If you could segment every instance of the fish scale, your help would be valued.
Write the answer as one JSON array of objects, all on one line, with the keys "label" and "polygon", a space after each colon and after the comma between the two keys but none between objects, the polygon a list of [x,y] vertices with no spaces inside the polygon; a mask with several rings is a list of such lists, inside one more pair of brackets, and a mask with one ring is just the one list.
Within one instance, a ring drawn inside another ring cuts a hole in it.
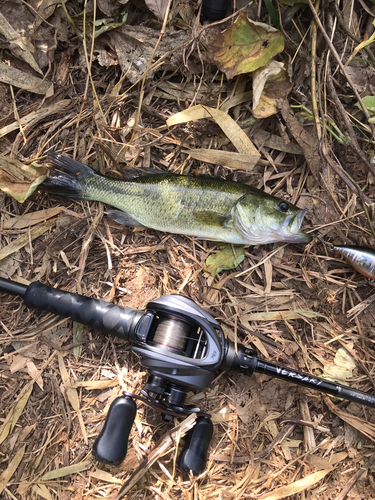
[{"label": "fish scale", "polygon": [[103,202],[117,209],[108,212],[109,216],[126,225],[141,226],[162,231],[229,243],[251,245],[277,242],[308,243],[312,237],[300,231],[300,226],[306,211],[299,209],[290,203],[267,194],[246,184],[205,176],[192,177],[178,175],[150,169],[126,169],[121,180],[98,175],[88,166],[60,154],[53,153],[48,158],[51,167],[49,177],[42,187],[58,195],[71,197],[77,199]]}]

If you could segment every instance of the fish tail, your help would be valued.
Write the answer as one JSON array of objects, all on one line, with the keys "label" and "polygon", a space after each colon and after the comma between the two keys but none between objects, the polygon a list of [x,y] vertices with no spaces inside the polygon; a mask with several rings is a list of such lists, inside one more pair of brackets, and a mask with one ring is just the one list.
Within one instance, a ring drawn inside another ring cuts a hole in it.
[{"label": "fish tail", "polygon": [[86,187],[88,178],[96,175],[92,169],[88,166],[59,153],[51,152],[48,156],[47,161],[50,168],[48,177],[43,184],[43,188],[54,194],[61,196],[66,196],[75,199],[83,200],[87,199],[86,194]]}]

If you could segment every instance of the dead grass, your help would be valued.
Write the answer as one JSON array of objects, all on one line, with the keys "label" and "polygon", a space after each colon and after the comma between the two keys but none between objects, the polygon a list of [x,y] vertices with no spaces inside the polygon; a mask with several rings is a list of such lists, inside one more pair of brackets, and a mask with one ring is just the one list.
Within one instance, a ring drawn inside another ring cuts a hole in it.
[{"label": "dead grass", "polygon": [[[309,210],[305,227],[318,230],[330,242],[375,247],[372,231],[373,207],[365,203],[374,199],[374,178],[367,169],[374,147],[371,130],[334,58],[330,59],[320,29],[315,30],[309,6],[302,6],[285,29],[286,51],[294,60],[293,89],[280,114],[252,123],[249,104],[250,78],[244,74],[226,82],[208,55],[211,28],[200,31],[192,5],[175,2],[168,23],[155,20],[145,6],[130,5],[128,23],[134,32],[145,26],[150,30],[142,66],[124,70],[129,53],[141,58],[134,34],[113,31],[94,40],[84,31],[82,4],[67,5],[71,20],[70,25],[60,5],[48,14],[34,40],[49,40],[43,68],[47,80],[55,83],[54,95],[46,97],[0,84],[0,146],[3,154],[23,161],[44,158],[49,150],[63,151],[108,173],[125,165],[152,167],[180,173],[205,173],[246,182]],[[184,477],[175,466],[176,449],[162,455],[156,443],[171,429],[152,409],[139,405],[127,458],[119,467],[102,466],[91,458],[91,447],[102,426],[110,404],[124,389],[139,393],[147,376],[128,344],[87,329],[73,328],[70,321],[27,310],[17,298],[1,294],[0,321],[2,354],[0,360],[0,496],[5,499],[112,499],[151,452],[157,459],[127,494],[129,499],[314,499],[375,498],[372,455],[375,435],[375,411],[352,403],[332,401],[322,395],[263,376],[246,377],[219,373],[209,392],[191,395],[190,400],[213,414],[215,428],[207,470],[199,479]],[[373,285],[361,286],[364,279],[315,240],[307,246],[279,244],[247,248],[244,262],[234,271],[224,271],[214,278],[204,271],[205,260],[217,247],[212,243],[181,236],[120,226],[105,216],[106,206],[52,197],[40,191],[21,204],[1,193],[0,275],[26,283],[37,280],[50,285],[140,309],[161,294],[183,293],[214,314],[230,339],[255,344],[261,357],[313,374],[322,374],[341,346],[347,348],[357,362],[350,385],[373,393],[374,333]],[[255,167],[246,169],[246,158],[238,157],[242,170],[199,161],[196,151],[216,149],[234,153],[232,144],[215,123],[206,119],[167,128],[165,119],[198,103],[218,110],[222,104],[254,143],[262,157]],[[327,9],[319,15],[344,65],[356,44],[335,20],[335,14]],[[342,22],[362,40],[370,26],[372,4],[363,0],[351,10],[344,5]],[[375,67],[360,60],[347,66],[357,93],[374,95]],[[115,7],[104,1],[87,9],[86,20],[116,16]],[[357,137],[351,148],[338,143],[326,127],[331,118],[346,137]],[[13,6],[14,17],[40,18],[24,4]],[[270,21],[263,6],[256,3],[247,10],[255,19],[258,7],[263,21]],[[349,114],[351,130],[336,103],[336,96]],[[31,71],[7,51],[12,66]],[[310,119],[305,107],[314,113],[316,129]],[[317,90],[311,95],[311,71]]]}]

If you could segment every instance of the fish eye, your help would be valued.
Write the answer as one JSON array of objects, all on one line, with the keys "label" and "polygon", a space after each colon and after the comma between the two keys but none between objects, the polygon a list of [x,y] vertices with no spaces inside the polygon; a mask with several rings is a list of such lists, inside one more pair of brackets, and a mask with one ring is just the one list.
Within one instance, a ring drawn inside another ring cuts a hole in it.
[{"label": "fish eye", "polygon": [[287,212],[289,210],[289,206],[287,202],[283,201],[278,204],[278,208],[283,212]]}]

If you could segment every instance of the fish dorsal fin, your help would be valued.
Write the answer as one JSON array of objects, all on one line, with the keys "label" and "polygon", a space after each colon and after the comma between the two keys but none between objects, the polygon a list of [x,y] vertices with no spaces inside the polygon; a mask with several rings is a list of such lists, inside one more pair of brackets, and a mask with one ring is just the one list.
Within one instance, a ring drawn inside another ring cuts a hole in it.
[{"label": "fish dorsal fin", "polygon": [[125,168],[120,170],[120,168],[118,171],[124,179],[129,180],[134,179],[138,179],[146,176],[153,175],[159,175],[169,173],[162,170],[158,170],[153,168],[137,167],[127,167]]}]

